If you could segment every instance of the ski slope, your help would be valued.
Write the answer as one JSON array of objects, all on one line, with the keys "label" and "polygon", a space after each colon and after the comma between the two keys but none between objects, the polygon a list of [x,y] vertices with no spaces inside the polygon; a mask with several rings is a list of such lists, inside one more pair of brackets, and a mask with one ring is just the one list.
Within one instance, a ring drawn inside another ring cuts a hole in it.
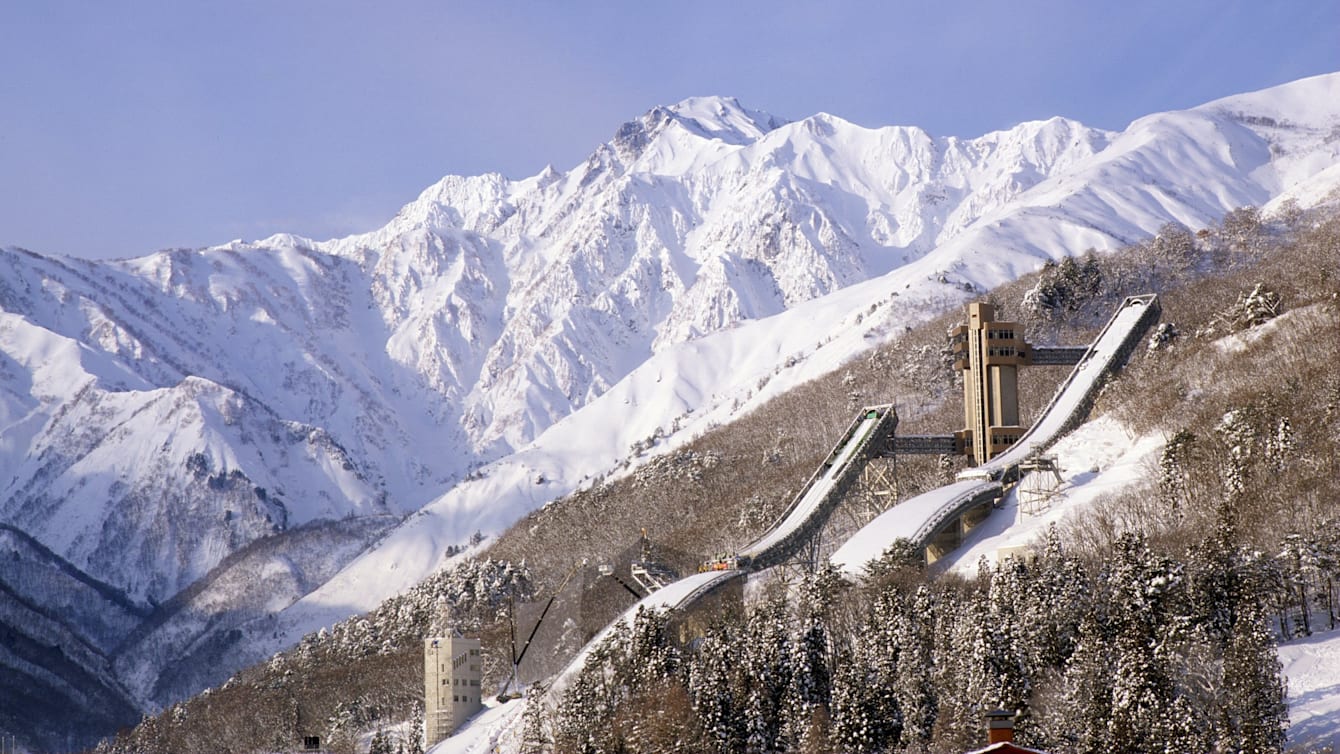
[{"label": "ski slope", "polygon": [[860,575],[866,563],[881,556],[893,542],[902,539],[924,546],[942,522],[974,506],[998,499],[1002,494],[1002,486],[1000,482],[969,479],[959,481],[916,496],[887,510],[856,533],[830,556],[830,562],[842,572],[851,575]]}]

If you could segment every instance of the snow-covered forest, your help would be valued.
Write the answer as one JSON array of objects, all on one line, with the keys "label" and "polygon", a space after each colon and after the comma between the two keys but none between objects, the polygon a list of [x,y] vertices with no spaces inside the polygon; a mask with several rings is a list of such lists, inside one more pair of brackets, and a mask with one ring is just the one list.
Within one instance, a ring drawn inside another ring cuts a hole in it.
[{"label": "snow-covered forest", "polygon": [[917,558],[894,552],[874,565],[869,583],[851,588],[833,573],[817,573],[738,614],[721,616],[700,640],[681,648],[662,615],[644,614],[594,652],[552,717],[535,710],[523,751],[610,752],[966,751],[980,745],[986,709],[1023,710],[1016,722],[1016,741],[1050,751],[1103,752],[1196,751],[1278,751],[1282,747],[1286,710],[1269,615],[1278,564],[1236,545],[1232,520],[1182,560],[1156,553],[1138,534],[1123,535],[1103,563],[1085,562],[1067,554],[1056,531],[1031,563],[1011,557],[967,582],[945,579],[924,583]]}]

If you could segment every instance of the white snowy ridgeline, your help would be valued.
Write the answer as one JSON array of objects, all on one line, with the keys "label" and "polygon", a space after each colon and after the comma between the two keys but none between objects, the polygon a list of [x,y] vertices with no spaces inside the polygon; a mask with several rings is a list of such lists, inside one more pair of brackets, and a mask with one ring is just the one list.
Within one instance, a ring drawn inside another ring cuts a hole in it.
[{"label": "white snowy ridgeline", "polygon": [[[131,691],[142,701],[185,690],[156,686],[158,674],[216,635],[239,630],[219,674],[294,641],[302,632],[365,609],[419,581],[476,530],[489,532],[623,464],[634,447],[666,448],[898,334],[903,327],[1059,257],[1139,240],[1171,221],[1199,228],[1233,208],[1293,197],[1306,206],[1340,183],[1333,125],[1340,117],[1340,73],[1137,120],[1122,132],[1099,131],[1058,117],[971,139],[939,138],[908,126],[866,129],[824,114],[789,123],[723,98],[695,98],[629,122],[579,166],[515,181],[496,175],[444,178],[376,232],[322,243],[287,235],[101,264],[0,250],[0,517],[143,608],[165,605],[124,656],[157,659],[136,669]],[[277,534],[347,517],[365,521],[295,544]],[[389,520],[418,511],[384,538]],[[192,583],[189,600],[168,601]]]}]

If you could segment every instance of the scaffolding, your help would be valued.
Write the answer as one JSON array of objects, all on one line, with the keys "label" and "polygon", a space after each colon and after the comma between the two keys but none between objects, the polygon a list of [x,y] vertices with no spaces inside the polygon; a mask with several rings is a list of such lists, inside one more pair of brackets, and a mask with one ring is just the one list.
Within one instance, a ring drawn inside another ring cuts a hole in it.
[{"label": "scaffolding", "polygon": [[1063,482],[1056,456],[1034,453],[1025,458],[1019,465],[1021,479],[1018,489],[1019,509],[1025,515],[1037,515],[1049,508]]}]

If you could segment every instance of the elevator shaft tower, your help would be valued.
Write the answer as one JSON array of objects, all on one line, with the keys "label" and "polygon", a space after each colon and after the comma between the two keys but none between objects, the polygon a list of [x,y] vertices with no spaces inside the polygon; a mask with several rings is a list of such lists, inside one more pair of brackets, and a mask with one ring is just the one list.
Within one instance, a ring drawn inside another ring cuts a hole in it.
[{"label": "elevator shaft tower", "polygon": [[965,428],[954,434],[960,451],[980,465],[1018,441],[1025,431],[1019,422],[1018,368],[1032,363],[1032,347],[1023,340],[1023,329],[1019,323],[995,321],[995,307],[987,303],[971,303],[968,308],[968,322],[953,329],[950,334],[955,369],[964,371],[964,394]]}]

